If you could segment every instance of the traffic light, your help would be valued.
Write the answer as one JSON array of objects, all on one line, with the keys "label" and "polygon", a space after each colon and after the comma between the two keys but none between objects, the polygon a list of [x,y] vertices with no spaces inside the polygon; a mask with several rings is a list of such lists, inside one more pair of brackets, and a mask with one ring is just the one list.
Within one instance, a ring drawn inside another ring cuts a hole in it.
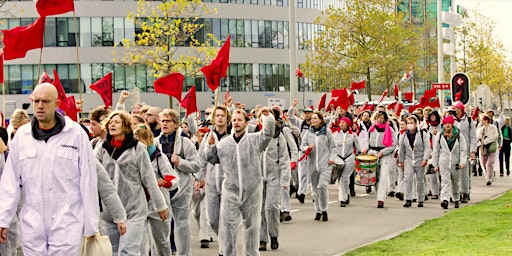
[{"label": "traffic light", "polygon": [[465,104],[469,103],[470,95],[470,86],[469,79],[467,75],[463,73],[458,73],[453,76],[451,80],[452,98],[455,103],[458,92],[460,94],[460,98],[459,100]]},{"label": "traffic light", "polygon": [[482,108],[483,106],[483,99],[481,96],[479,99],[479,103]]}]

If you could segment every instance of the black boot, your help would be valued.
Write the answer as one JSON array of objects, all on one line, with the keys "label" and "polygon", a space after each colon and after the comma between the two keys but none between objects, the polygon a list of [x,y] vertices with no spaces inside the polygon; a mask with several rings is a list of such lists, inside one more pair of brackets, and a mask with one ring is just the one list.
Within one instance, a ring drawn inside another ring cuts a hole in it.
[{"label": "black boot", "polygon": [[200,243],[201,244],[200,248],[209,248],[209,240],[201,240]]},{"label": "black boot", "polygon": [[283,211],[283,220],[286,221],[291,221],[292,219],[291,214],[290,216],[289,212],[285,211],[284,213]]},{"label": "black boot", "polygon": [[346,201],[345,202],[346,205],[350,204],[350,196],[348,196]]},{"label": "black boot", "polygon": [[346,205],[344,201],[340,201],[340,207],[346,207]]},{"label": "black boot", "polygon": [[266,245],[268,243],[261,241],[260,242],[259,251],[265,251],[267,250]]},{"label": "black boot", "polygon": [[467,195],[465,194],[461,194],[461,198],[460,202],[463,203],[468,203]]},{"label": "black boot", "polygon": [[423,207],[423,202],[418,202],[417,208],[418,207]]},{"label": "black boot", "polygon": [[406,203],[402,206],[404,207],[408,208],[406,207],[411,207],[412,203],[412,201],[410,200],[406,200]]},{"label": "black boot", "polygon": [[444,209],[448,209],[448,203],[449,205],[448,201],[444,200],[443,201],[441,204],[441,207]]},{"label": "black boot", "polygon": [[395,193],[396,192],[392,191],[390,192],[389,192],[387,196],[391,197],[395,197]]},{"label": "black boot", "polygon": [[300,194],[298,197],[299,202],[303,204],[305,199],[305,195],[304,194]]},{"label": "black boot", "polygon": [[366,189],[366,193],[371,193],[372,189],[371,186],[367,186]]},{"label": "black boot", "polygon": [[400,192],[398,192],[397,194],[396,192],[396,196],[395,194],[396,198],[397,198],[401,201],[405,200],[404,199],[404,194]]},{"label": "black boot", "polygon": [[457,208],[459,208],[460,204],[459,205],[459,201],[455,201],[454,203],[454,207]]},{"label": "black boot", "polygon": [[277,237],[271,237],[271,249],[274,250],[278,249],[279,245]]},{"label": "black boot", "polygon": [[328,221],[328,216],[326,211],[323,211],[322,214],[322,221]]},{"label": "black boot", "polygon": [[322,216],[322,213],[316,213],[315,220],[320,220]]},{"label": "black boot", "polygon": [[378,205],[377,208],[384,208],[384,202],[382,201],[378,201]]}]

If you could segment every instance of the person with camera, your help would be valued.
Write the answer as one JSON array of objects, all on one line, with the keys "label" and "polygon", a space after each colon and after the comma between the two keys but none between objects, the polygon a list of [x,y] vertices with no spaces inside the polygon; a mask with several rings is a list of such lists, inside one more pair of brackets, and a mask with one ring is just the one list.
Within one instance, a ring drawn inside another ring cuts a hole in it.
[{"label": "person with camera", "polygon": [[480,148],[480,152],[479,157],[481,166],[483,170],[485,179],[488,186],[492,184],[494,168],[494,164],[497,150],[498,146],[498,141],[499,135],[497,127],[494,125],[492,125],[492,119],[488,115],[484,115],[482,119],[481,125],[477,131],[477,137],[479,142]]}]

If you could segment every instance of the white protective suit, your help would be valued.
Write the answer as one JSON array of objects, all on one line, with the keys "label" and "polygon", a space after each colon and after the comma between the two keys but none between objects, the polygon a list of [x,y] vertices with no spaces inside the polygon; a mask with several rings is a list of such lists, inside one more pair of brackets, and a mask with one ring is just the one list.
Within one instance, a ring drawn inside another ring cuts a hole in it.
[{"label": "white protective suit", "polygon": [[131,133],[126,136],[121,148],[113,149],[110,143],[110,137],[108,134],[106,140],[96,146],[95,151],[95,155],[107,172],[112,181],[123,204],[127,215],[126,228],[126,233],[122,236],[119,235],[117,225],[114,221],[112,214],[104,210],[101,215],[101,224],[100,229],[102,234],[108,235],[112,244],[113,255],[140,255],[141,247],[146,220],[148,216],[148,211],[146,195],[144,189],[146,188],[152,200],[154,208],[159,212],[168,208],[158,186],[146,147],[145,145],[135,139]]},{"label": "white protective suit", "polygon": [[[282,130],[282,134],[283,134],[287,144],[287,152],[289,153],[290,163],[294,162],[297,164],[299,156],[297,144],[291,132],[289,127],[284,126]],[[282,187],[281,192],[281,212],[291,212],[290,195],[290,185],[294,182],[290,182],[286,187]],[[290,169],[290,179],[292,179],[292,173],[296,173],[297,170],[294,171]]]},{"label": "white protective suit", "polygon": [[281,201],[282,187],[290,185],[290,159],[287,147],[287,142],[283,133],[279,132],[278,136],[271,139],[269,144],[262,154],[262,159],[261,163],[262,167],[263,185],[263,193],[261,217],[260,242],[264,242],[267,243],[269,237],[279,237],[280,205]]},{"label": "white protective suit", "polygon": [[[460,130],[460,134],[464,137],[466,144],[466,150],[465,150],[467,154],[466,158],[469,158],[471,152],[476,152],[477,147],[476,130],[475,121],[472,121],[468,115],[464,114],[464,115],[459,122],[456,118],[454,126]],[[471,171],[469,166],[465,166],[461,171],[460,176],[460,192],[463,194],[470,194],[471,190]]]},{"label": "white protective suit", "polygon": [[355,154],[361,152],[361,148],[359,144],[358,136],[354,133],[348,131],[344,132],[342,130],[331,133],[336,145],[335,154],[343,160],[345,164],[342,171],[340,178],[338,180],[339,183],[338,200],[344,202],[348,200],[349,196],[349,191],[350,177],[354,171],[355,167]]},{"label": "white protective suit", "polygon": [[327,211],[328,207],[328,186],[331,174],[331,168],[329,165],[329,160],[334,160],[336,156],[336,143],[332,136],[331,130],[325,125],[316,132],[312,126],[303,136],[301,144],[301,151],[305,153],[310,144],[315,144],[309,155],[308,165],[307,168],[309,172],[313,193],[314,207],[317,214]]},{"label": "white protective suit", "polygon": [[221,241],[224,255],[233,256],[237,255],[237,233],[241,220],[243,220],[244,234],[244,250],[245,255],[259,255],[259,239],[261,223],[262,193],[261,154],[267,147],[275,132],[275,121],[273,115],[268,116],[262,116],[263,124],[263,130],[256,133],[249,133],[245,132],[238,143],[234,140],[234,134],[222,140],[218,143],[208,147],[206,152],[208,161],[213,164],[221,164],[225,177],[222,188],[221,209],[221,216],[220,231],[222,239]]},{"label": "white protective suit", "polygon": [[[19,231],[18,224],[19,226],[18,216],[19,212],[18,210],[15,216],[14,214],[14,216],[9,227],[6,240],[7,240],[6,243],[0,243],[0,255],[13,256],[17,256],[17,243],[19,235]],[[6,152],[4,152],[0,154],[0,180],[5,164],[5,156]]]},{"label": "white protective suit", "polygon": [[461,169],[456,168],[461,163],[465,165],[467,164],[467,144],[464,136],[460,135],[458,140],[455,143],[451,151],[449,148],[446,139],[440,131],[433,140],[433,149],[432,160],[434,167],[439,167],[439,171],[441,175],[441,201],[449,201],[450,197],[452,197],[454,201],[459,201],[460,193],[460,181]]},{"label": "white protective suit", "polygon": [[[176,240],[178,255],[188,256],[192,255],[190,239],[191,239],[190,224],[191,203],[193,190],[193,183],[191,175],[199,170],[199,161],[195,145],[186,137],[178,136],[178,139],[173,143],[177,144],[172,146],[173,150],[176,149],[180,164],[174,167],[178,175],[180,181],[178,186],[179,188],[175,195],[171,199],[171,205],[175,226],[174,233]],[[169,152],[162,151],[161,137],[166,135],[162,134],[154,139],[155,145],[156,147],[169,157]],[[177,129],[177,133],[182,134],[181,129]]]},{"label": "white protective suit", "polygon": [[[179,185],[179,177],[176,171],[172,167],[168,158],[157,149],[150,158],[156,179],[162,178],[163,179],[169,175],[176,177],[172,181],[172,186],[168,188],[160,187],[160,191],[165,200],[170,217],[163,222],[159,216],[159,212],[154,207],[152,198],[147,202],[148,206],[148,213],[147,224],[149,227],[145,233],[150,235],[144,235],[141,251],[141,255],[149,255],[150,248],[151,248],[151,255],[166,256],[171,256],[171,247],[170,240],[172,211],[169,194],[169,191],[176,189]],[[151,247],[147,245],[151,243]]]},{"label": "white protective suit", "polygon": [[[439,184],[439,180],[440,174],[438,173],[427,173],[426,176],[426,180],[428,189],[430,190],[433,196],[438,196],[440,188]],[[432,149],[434,139],[437,134],[437,133],[441,132],[442,129],[441,122],[436,126],[434,126],[429,124],[427,130],[429,133],[429,137],[432,142],[431,143],[431,147]],[[433,161],[429,160],[429,165],[431,165]],[[436,133],[434,136],[434,131],[436,131]],[[434,114],[430,113],[429,116]]]},{"label": "white protective suit", "polygon": [[[298,163],[298,175],[299,185],[297,195],[306,194],[308,185],[311,181],[309,179],[310,175],[309,174],[310,170],[307,169],[309,165],[307,159],[304,159]],[[290,114],[289,119],[292,125],[296,126],[300,130],[301,141],[311,126],[306,123],[306,120],[303,120],[296,117],[292,114],[297,110],[293,107],[289,107],[288,113]]]},{"label": "white protective suit", "polygon": [[418,202],[423,202],[425,198],[424,180],[425,178],[425,167],[422,166],[422,161],[429,161],[431,152],[429,136],[428,132],[419,129],[419,126],[415,133],[414,141],[412,148],[408,136],[411,131],[407,131],[400,137],[399,146],[400,150],[399,161],[404,163],[405,197],[406,200],[413,200],[413,181],[416,177],[416,187]]},{"label": "white protective suit", "polygon": [[10,145],[10,152],[2,176],[0,186],[0,227],[8,228],[17,210],[20,195],[23,189],[23,205],[19,216],[22,248],[24,256],[39,255],[78,255],[84,236],[93,236],[98,230],[98,220],[99,208],[97,184],[97,173],[95,167],[92,147],[87,136],[79,125],[67,117],[61,117],[63,127],[61,132],[50,137],[47,141],[35,139],[32,134],[32,124],[26,124],[20,127]]},{"label": "white protective suit", "polygon": [[119,196],[116,191],[111,179],[105,169],[97,159],[94,159],[96,167],[98,178],[98,193],[101,200],[101,206],[100,210],[103,211],[104,208],[112,217],[114,223],[119,223],[126,222],[127,218],[126,212]]}]

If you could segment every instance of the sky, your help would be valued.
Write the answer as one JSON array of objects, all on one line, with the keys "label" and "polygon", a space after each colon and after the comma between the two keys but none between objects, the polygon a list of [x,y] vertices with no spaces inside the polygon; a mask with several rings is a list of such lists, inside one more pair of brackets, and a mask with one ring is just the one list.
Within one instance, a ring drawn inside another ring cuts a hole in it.
[{"label": "sky", "polygon": [[495,35],[499,37],[504,44],[505,48],[509,54],[512,53],[512,33],[511,29],[512,23],[512,0],[455,0],[455,5],[460,5],[466,7],[470,10],[474,10],[476,8],[482,14],[487,17],[491,19],[495,22]]}]

